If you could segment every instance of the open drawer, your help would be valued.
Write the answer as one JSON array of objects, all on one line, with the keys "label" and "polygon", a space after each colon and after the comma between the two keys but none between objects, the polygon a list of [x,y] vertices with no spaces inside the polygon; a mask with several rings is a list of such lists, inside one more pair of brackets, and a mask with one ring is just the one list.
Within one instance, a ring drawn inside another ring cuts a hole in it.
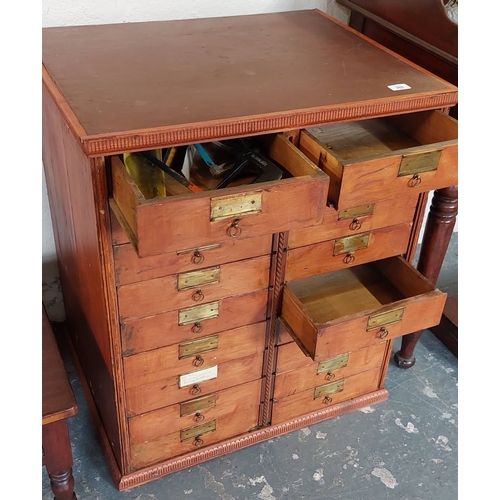
[{"label": "open drawer", "polygon": [[340,123],[304,130],[300,134],[300,149],[330,176],[329,201],[338,210],[353,210],[366,204],[410,193],[425,192],[458,184],[458,121],[440,111],[426,111],[409,114],[345,123]]},{"label": "open drawer", "polygon": [[233,238],[247,238],[305,227],[321,223],[326,205],[329,180],[327,175],[310,161],[305,155],[281,134],[274,134],[259,138],[263,152],[285,172],[281,180],[233,186],[215,190],[205,187],[199,192],[191,192],[180,183],[170,180],[169,192],[175,194],[147,199],[129,174],[120,155],[111,157],[111,180],[112,192],[110,204],[121,225],[128,235],[139,256],[143,257],[186,248],[195,248],[209,241],[223,241]]},{"label": "open drawer", "polygon": [[438,290],[422,275],[401,257],[397,256],[288,283],[284,287],[281,320],[305,354],[317,361],[423,329],[439,324],[447,295]]}]

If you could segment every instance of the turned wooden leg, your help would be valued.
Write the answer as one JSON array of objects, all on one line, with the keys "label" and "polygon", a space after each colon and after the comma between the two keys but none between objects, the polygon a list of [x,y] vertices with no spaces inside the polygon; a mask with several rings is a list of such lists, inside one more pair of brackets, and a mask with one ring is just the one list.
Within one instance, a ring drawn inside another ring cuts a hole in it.
[{"label": "turned wooden leg", "polygon": [[[436,190],[432,200],[426,224],[417,269],[434,284],[436,284],[448,247],[453,231],[458,211],[458,185],[452,187]],[[418,331],[402,337],[401,349],[395,354],[394,359],[399,368],[411,368],[415,362],[413,352],[423,331]]]},{"label": "turned wooden leg", "polygon": [[54,500],[77,500],[74,490],[74,478],[72,474],[72,468],[73,462],[67,421],[64,419],[42,426],[43,466],[44,464],[50,479],[51,488],[54,495]]}]

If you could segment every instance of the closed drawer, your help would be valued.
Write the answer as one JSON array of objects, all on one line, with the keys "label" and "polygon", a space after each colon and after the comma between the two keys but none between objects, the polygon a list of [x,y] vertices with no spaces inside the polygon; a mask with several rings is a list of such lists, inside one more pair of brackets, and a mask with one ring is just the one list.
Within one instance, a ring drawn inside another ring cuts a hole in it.
[{"label": "closed drawer", "polygon": [[193,193],[184,188],[186,193],[158,198],[146,199],[127,171],[121,158],[117,155],[111,158],[112,197],[110,205],[140,257],[155,255],[184,248],[189,249],[205,245],[207,241],[220,242],[236,238],[241,239],[284,231],[321,223],[326,202],[329,180],[327,176],[283,136],[278,134],[261,138],[263,148],[270,158],[284,168],[286,176],[280,180]]},{"label": "closed drawer", "polygon": [[346,123],[340,123],[302,131],[300,137],[300,148],[313,162],[321,167],[330,177],[329,200],[337,209],[347,209],[387,198],[399,196],[406,192],[424,192],[458,184],[458,121],[440,111],[427,111],[410,114]]},{"label": "closed drawer", "polygon": [[211,337],[204,345],[183,343],[128,357],[123,360],[128,416],[140,414],[199,396],[261,378],[266,328],[266,323],[262,322],[221,333]]},{"label": "closed drawer", "polygon": [[142,318],[125,320],[121,325],[121,336],[123,357],[181,342],[185,340],[201,337],[215,333],[266,320],[268,289],[232,297],[229,297],[216,301]]},{"label": "closed drawer", "polygon": [[186,451],[204,446],[257,428],[261,389],[261,379],[207,395],[131,418],[129,424],[131,451],[133,466],[137,468],[170,458]]},{"label": "closed drawer", "polygon": [[149,257],[139,258],[131,244],[118,245],[114,247],[115,280],[117,285],[124,285],[130,283],[152,279],[178,273],[190,271],[270,254],[272,243],[272,234],[258,237],[245,239],[232,239],[221,243],[207,244],[196,248],[186,249],[181,249],[177,251]]},{"label": "closed drawer", "polygon": [[447,295],[438,290],[422,275],[401,257],[397,256],[288,283],[284,286],[281,319],[305,354],[316,360],[321,360],[416,331],[434,326],[439,323]]},{"label": "closed drawer", "polygon": [[332,240],[289,250],[287,254],[285,276],[286,282],[349,267],[392,256],[404,254],[407,250],[410,235],[412,227],[412,222],[403,224],[336,238]]},{"label": "closed drawer", "polygon": [[412,194],[390,199],[381,200],[375,203],[367,204],[345,210],[338,211],[329,205],[326,209],[323,221],[321,225],[290,231],[288,239],[288,250],[326,241],[397,225],[413,221],[419,194]]},{"label": "closed drawer", "polygon": [[346,401],[350,399],[368,394],[380,388],[382,384],[382,369],[373,369],[324,384],[320,384],[298,393],[280,399],[276,397],[273,401],[272,414],[272,424],[278,424],[315,411],[321,410],[329,406]]},{"label": "closed drawer", "polygon": [[247,293],[267,288],[269,281],[270,256],[264,256],[202,269],[130,284],[119,286],[117,290],[119,313],[121,319],[133,317],[137,318],[179,309],[183,309],[219,300],[228,297]]}]

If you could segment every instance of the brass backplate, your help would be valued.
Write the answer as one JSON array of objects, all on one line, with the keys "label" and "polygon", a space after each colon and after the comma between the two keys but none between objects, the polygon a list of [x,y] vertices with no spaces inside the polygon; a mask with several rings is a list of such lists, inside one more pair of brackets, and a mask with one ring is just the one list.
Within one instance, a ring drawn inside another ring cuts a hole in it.
[{"label": "brass backplate", "polygon": [[314,395],[314,399],[323,398],[323,397],[338,393],[343,391],[344,385],[344,379],[324,385],[315,388]]},{"label": "brass backplate", "polygon": [[414,175],[412,174],[437,170],[438,165],[442,151],[438,150],[437,151],[423,152],[404,155],[402,157],[398,175],[399,176]]},{"label": "brass backplate", "polygon": [[373,204],[368,204],[346,209],[338,211],[338,220],[350,219],[355,218],[359,218],[371,215],[373,214],[375,205]]},{"label": "brass backplate", "polygon": [[196,413],[197,412],[211,408],[216,406],[216,394],[212,394],[206,396],[185,402],[180,404],[180,416],[183,416]]},{"label": "brass backplate", "polygon": [[199,354],[212,351],[217,349],[218,345],[219,335],[214,335],[212,336],[206,337],[184,342],[179,345],[179,359],[183,359],[189,357]]},{"label": "brass backplate", "polygon": [[376,314],[368,317],[367,325],[366,329],[367,331],[371,330],[392,324],[402,321],[403,316],[405,308],[403,307],[382,313]]},{"label": "brass backplate", "polygon": [[196,426],[190,428],[184,429],[180,431],[180,438],[181,442],[183,442],[213,431],[216,430],[216,420],[213,420],[206,423]]},{"label": "brass backplate", "polygon": [[218,301],[204,304],[181,310],[179,310],[178,315],[178,323],[180,326],[193,323],[212,318],[215,318],[219,316],[219,308],[220,306]]},{"label": "brass backplate", "polygon": [[211,213],[210,217],[212,221],[233,217],[258,213],[262,211],[262,191],[254,192],[219,197],[211,199]]},{"label": "brass backplate", "polygon": [[177,278],[177,290],[183,290],[203,286],[211,284],[215,284],[220,282],[220,265],[215,267],[179,274]]},{"label": "brass backplate", "polygon": [[334,241],[333,256],[337,255],[363,249],[368,247],[369,241],[370,233],[362,233],[359,234],[337,239]]},{"label": "brass backplate", "polygon": [[342,354],[328,360],[322,362],[318,364],[317,374],[320,374],[336,370],[347,366],[349,359],[349,353],[345,353],[347,354]]}]

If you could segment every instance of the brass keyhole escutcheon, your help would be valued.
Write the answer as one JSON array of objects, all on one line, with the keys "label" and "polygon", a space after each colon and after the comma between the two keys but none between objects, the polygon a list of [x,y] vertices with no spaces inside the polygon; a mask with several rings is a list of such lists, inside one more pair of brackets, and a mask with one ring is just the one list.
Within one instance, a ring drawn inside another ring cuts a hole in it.
[{"label": "brass keyhole escutcheon", "polygon": [[323,400],[323,402],[325,405],[329,405],[332,401],[332,398],[328,396],[325,396]]},{"label": "brass keyhole escutcheon", "polygon": [[196,250],[193,254],[192,258],[191,259],[192,263],[196,264],[200,264],[203,263],[204,259],[204,257],[199,250]]},{"label": "brass keyhole escutcheon", "polygon": [[383,339],[387,337],[389,333],[387,329],[385,327],[381,327],[379,335],[380,340],[381,339]]},{"label": "brass keyhole escutcheon", "polygon": [[203,328],[203,325],[199,322],[195,322],[191,329],[193,333],[198,333],[202,332]]},{"label": "brass keyhole escutcheon", "polygon": [[240,219],[235,219],[230,226],[227,231],[227,232],[229,236],[234,238],[240,236],[242,232],[242,228],[239,225]]},{"label": "brass keyhole escutcheon", "polygon": [[408,186],[412,188],[419,186],[421,184],[422,180],[419,174],[417,173],[416,172],[408,182]]},{"label": "brass keyhole escutcheon", "polygon": [[197,355],[193,361],[193,365],[197,367],[202,366],[204,364],[204,360],[201,355]]},{"label": "brass keyhole escutcheon", "polygon": [[201,422],[206,418],[201,413],[197,412],[194,419],[197,423]]},{"label": "brass keyhole escutcheon", "polygon": [[203,441],[200,437],[196,437],[194,441],[194,445],[198,447],[202,445],[203,443]]},{"label": "brass keyhole escutcheon", "polygon": [[200,301],[204,299],[204,295],[202,291],[199,289],[193,293],[192,298],[195,301]]},{"label": "brass keyhole escutcheon", "polygon": [[351,230],[357,230],[361,228],[362,224],[359,220],[358,218],[354,218],[350,224],[349,227]]},{"label": "brass keyhole escutcheon", "polygon": [[350,252],[348,252],[345,256],[343,260],[345,264],[350,264],[355,260],[355,256]]},{"label": "brass keyhole escutcheon", "polygon": [[334,374],[330,371],[328,371],[325,376],[325,379],[328,380],[333,380],[331,379],[335,378],[335,374]]},{"label": "brass keyhole escutcheon", "polygon": [[201,389],[198,384],[195,384],[190,390],[189,392],[193,395],[197,395],[197,394],[201,393]]}]

